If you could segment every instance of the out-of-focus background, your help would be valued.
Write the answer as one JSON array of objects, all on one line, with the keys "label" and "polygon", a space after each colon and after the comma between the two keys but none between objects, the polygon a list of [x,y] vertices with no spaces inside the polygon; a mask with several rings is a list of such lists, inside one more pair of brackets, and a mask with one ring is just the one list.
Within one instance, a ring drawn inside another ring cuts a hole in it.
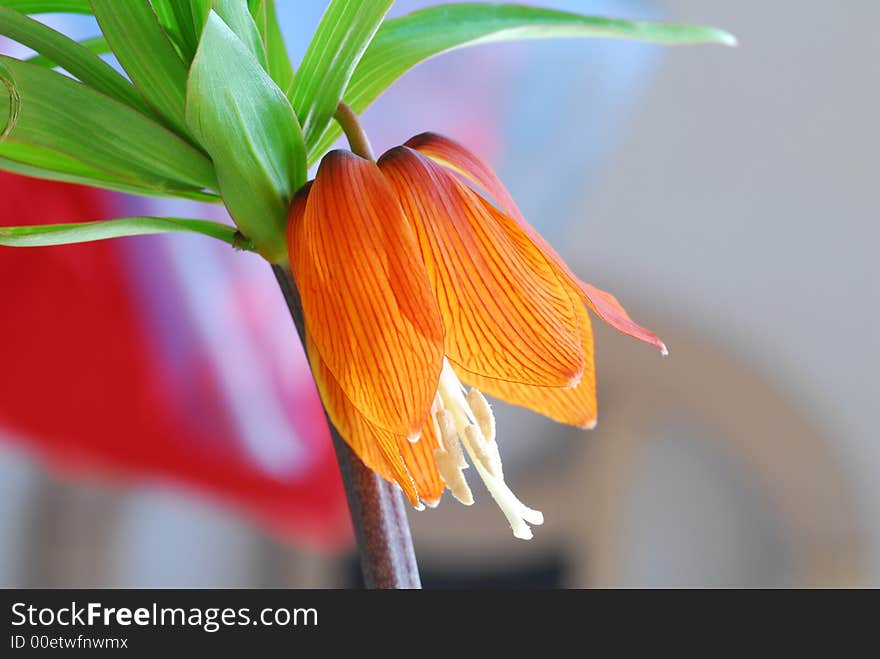
[{"label": "out-of-focus background", "polygon": [[[738,35],[740,48],[702,47],[673,49],[613,41],[534,42],[483,46],[438,58],[411,72],[368,111],[364,120],[378,152],[424,130],[443,132],[469,145],[492,162],[527,215],[583,278],[618,295],[636,319],[661,334],[671,351],[668,358],[596,324],[600,416],[597,430],[589,433],[568,429],[521,410],[496,406],[508,481],[526,503],[544,511],[547,522],[529,544],[516,540],[486,493],[475,483],[477,505],[465,509],[446,497],[439,509],[411,514],[415,544],[426,586],[880,586],[880,448],[875,409],[880,391],[877,280],[880,84],[879,3],[826,3],[798,1],[711,3],[689,0],[544,1],[542,5],[593,13],[719,25]],[[319,551],[314,542],[268,530],[215,497],[167,482],[84,478],[51,468],[5,429],[7,442],[0,446],[0,584],[7,586],[348,586],[358,581],[353,555],[337,537],[335,554]],[[213,346],[206,358],[225,398],[239,400],[274,378],[242,380],[241,363],[227,358],[231,340],[256,359],[303,367],[297,348],[286,346],[283,304],[268,270],[247,254],[222,270],[227,292],[240,280],[246,308],[281,332],[212,333],[225,309],[218,298],[196,294],[217,283],[215,253],[189,237],[126,239],[150,263],[170,264],[174,282],[156,276],[151,295],[164,299],[163,284],[182,290],[180,308],[167,313],[192,319],[202,340]],[[263,465],[302,464],[281,435],[298,422],[273,403],[252,419],[243,410],[232,423],[242,436],[276,418],[278,431],[253,453]],[[296,62],[321,14],[323,2],[281,2],[283,28]],[[178,203],[114,199],[114,203],[168,215],[180,210]],[[94,28],[81,22],[64,26],[72,35],[93,36]],[[16,323],[17,310],[0,306],[0,323]],[[395,15],[429,4],[400,0]],[[291,374],[284,390],[310,386]],[[293,5],[309,19],[289,20]],[[194,401],[191,416],[207,413]]]}]

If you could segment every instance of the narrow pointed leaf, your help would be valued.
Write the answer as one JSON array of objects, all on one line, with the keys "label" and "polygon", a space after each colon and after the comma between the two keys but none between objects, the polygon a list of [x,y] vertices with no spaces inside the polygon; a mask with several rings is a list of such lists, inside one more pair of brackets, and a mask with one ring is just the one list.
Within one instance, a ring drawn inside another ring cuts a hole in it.
[{"label": "narrow pointed leaf", "polygon": [[[7,85],[0,85],[0,116],[7,116],[7,107],[16,106],[15,99],[21,97],[17,115],[5,140],[0,140],[0,159],[14,150],[16,155],[11,159],[33,163],[38,156],[45,160],[45,150],[58,152],[133,185],[157,188],[216,188],[213,166],[205,155],[162,126],[135,110],[61,74],[43,67],[0,56],[0,63],[11,78],[13,93]],[[28,157],[30,145],[44,152]]]},{"label": "narrow pointed leaf", "polygon": [[32,177],[75,183],[138,195],[185,198],[201,201],[216,203],[221,199],[215,194],[203,192],[198,187],[150,184],[124,179],[84,163],[63,153],[32,144],[7,141],[0,145],[0,169]]},{"label": "narrow pointed leaf", "polygon": [[305,150],[297,119],[286,97],[242,42],[216,13],[211,12],[206,23],[198,50],[192,64],[187,92],[186,118],[190,130],[212,157],[217,173],[220,189],[227,207],[238,225],[254,242],[256,250],[272,262],[286,261],[285,230],[287,209],[293,193],[306,181]]},{"label": "narrow pointed leaf", "polygon": [[[186,24],[186,31],[191,31],[194,42],[194,46],[193,57],[198,46],[202,31],[208,16],[214,3],[213,0],[188,0],[188,2],[179,2],[179,0],[168,0],[174,5],[174,9],[178,19],[178,24],[182,26]],[[187,18],[187,11],[189,15]]]},{"label": "narrow pointed leaf", "polygon": [[152,5],[161,23],[169,34],[174,38],[186,63],[190,63],[195,54],[203,25],[211,8],[212,0],[152,0]]},{"label": "narrow pointed leaf", "polygon": [[184,112],[187,69],[162,27],[148,0],[91,0],[91,5],[104,35],[121,65],[145,99],[179,135],[186,135]]},{"label": "narrow pointed leaf", "polygon": [[0,34],[10,38],[36,51],[80,80],[100,92],[146,113],[151,111],[133,86],[108,64],[86,47],[76,42],[59,32],[25,15],[8,8],[0,6]]},{"label": "narrow pointed leaf", "polygon": [[268,71],[270,75],[279,87],[286,92],[291,88],[294,77],[294,73],[278,22],[274,0],[251,0],[250,4],[252,13],[266,51]]},{"label": "narrow pointed leaf", "polygon": [[[109,46],[103,36],[84,39],[79,41],[79,45],[87,49],[95,55],[105,54],[110,52]],[[59,65],[54,61],[45,56],[39,54],[23,60],[27,62],[51,68]]]},{"label": "narrow pointed leaf", "polygon": [[88,0],[0,0],[0,6],[4,6],[26,14],[61,13],[91,14],[92,10]]},{"label": "narrow pointed leaf", "polygon": [[177,2],[174,0],[151,0],[151,4],[157,18],[165,33],[176,47],[184,62],[190,61],[195,49],[195,44],[187,42],[187,38],[184,36],[175,11],[175,7],[182,7],[184,12],[189,16],[188,2]]},{"label": "narrow pointed leaf", "polygon": [[173,232],[188,232],[202,234],[225,242],[239,249],[249,249],[248,243],[234,227],[212,221],[166,217],[128,217],[110,220],[80,223],[12,227],[0,227],[0,245],[14,247],[32,247],[80,243],[128,236],[149,235]]},{"label": "narrow pointed leaf", "polygon": [[197,187],[170,185],[166,183],[151,183],[123,178],[80,161],[69,155],[37,144],[5,139],[11,132],[17,122],[21,99],[10,70],[0,60],[0,81],[4,88],[9,108],[0,130],[0,169],[34,177],[83,184],[127,193],[157,196],[174,196],[205,201],[216,201],[216,196],[202,191]]},{"label": "narrow pointed leaf", "polygon": [[265,50],[259,30],[249,10],[245,0],[214,0],[214,10],[251,53],[264,69],[268,72],[268,67]]},{"label": "narrow pointed leaf", "polygon": [[254,18],[249,9],[247,0],[152,0],[152,4],[160,23],[168,34],[177,45],[185,64],[190,64],[195,55],[203,29],[209,13],[213,9],[248,48],[264,68],[268,70],[263,42]]},{"label": "narrow pointed leaf", "polygon": [[359,61],[394,0],[372,0],[368,2],[353,2],[349,0],[332,0],[324,14],[294,79],[291,101],[302,126],[307,146],[310,152],[320,136],[329,123]]},{"label": "narrow pointed leaf", "polygon": [[[463,47],[492,42],[554,38],[619,38],[673,45],[706,43],[735,44],[735,39],[727,32],[711,27],[613,19],[511,4],[465,3],[433,7],[385,22],[378,31],[360,61],[345,91],[344,100],[359,114],[400,76],[419,63],[439,54]],[[316,161],[342,133],[337,126],[332,123],[318,141],[310,142],[310,162]]]}]

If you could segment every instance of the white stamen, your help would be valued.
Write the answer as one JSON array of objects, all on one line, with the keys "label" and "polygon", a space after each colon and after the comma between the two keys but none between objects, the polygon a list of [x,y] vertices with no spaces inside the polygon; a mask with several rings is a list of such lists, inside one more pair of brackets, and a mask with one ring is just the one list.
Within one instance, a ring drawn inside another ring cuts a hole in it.
[{"label": "white stamen", "polygon": [[463,469],[468,467],[456,432],[453,416],[443,408],[441,401],[434,416],[435,430],[441,448],[434,450],[435,463],[442,479],[455,498],[465,505],[472,505],[474,500],[472,493],[463,474]]},{"label": "white stamen", "polygon": [[476,458],[489,473],[497,477],[502,477],[500,455],[494,442],[491,445],[483,440],[482,436],[478,427],[473,425],[465,428],[463,443],[472,449]]},{"label": "white stamen", "polygon": [[435,418],[439,428],[438,436],[442,444],[443,449],[451,455],[454,463],[458,469],[466,469],[468,464],[464,457],[460,442],[456,431],[454,417],[450,412],[444,409],[437,413]]},{"label": "white stamen", "polygon": [[[444,409],[435,413],[438,425],[442,425],[441,432],[445,433],[442,440],[446,451],[435,451],[438,469],[446,482],[441,461],[446,462],[450,457],[448,446],[453,443],[447,439],[451,418],[457,440],[461,441],[482,480],[508,520],[516,538],[531,539],[533,535],[528,523],[539,525],[543,523],[543,515],[538,511],[529,508],[520,502],[504,481],[499,451],[495,438],[494,417],[484,397],[477,390],[472,390],[465,396],[463,387],[448,361],[444,361],[438,392]],[[456,474],[450,474],[450,478],[454,479]]]},{"label": "white stamen", "polygon": [[455,458],[449,453],[438,449],[434,451],[435,463],[441,478],[456,499],[464,505],[472,505],[474,501],[472,493],[465,478],[461,467],[459,467]]},{"label": "white stamen", "polygon": [[494,442],[496,435],[496,430],[495,419],[488,402],[479,390],[472,388],[468,391],[466,399],[473,413],[476,418],[481,431],[488,442]]},{"label": "white stamen", "polygon": [[488,461],[486,465],[488,470],[495,475],[503,479],[503,471],[498,444],[495,440],[496,434],[496,428],[495,419],[488,402],[481,392],[476,389],[472,388],[468,391],[466,398],[486,441],[481,444],[482,450],[486,453]]}]

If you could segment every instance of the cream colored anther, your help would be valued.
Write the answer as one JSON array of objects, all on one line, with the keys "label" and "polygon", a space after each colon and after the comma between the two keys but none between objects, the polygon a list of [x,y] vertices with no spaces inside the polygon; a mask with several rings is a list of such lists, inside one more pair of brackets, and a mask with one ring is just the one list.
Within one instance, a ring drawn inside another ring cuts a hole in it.
[{"label": "cream colored anther", "polygon": [[456,499],[465,505],[472,505],[474,500],[472,493],[462,471],[468,466],[463,454],[462,448],[455,429],[455,423],[452,416],[447,410],[442,409],[442,403],[434,414],[438,440],[442,447],[434,451],[435,464],[443,481]]},{"label": "cream colored anther", "polygon": [[[473,389],[465,395],[464,388],[448,361],[444,361],[438,389],[439,402],[435,404],[434,416],[444,448],[435,452],[436,464],[444,481],[456,497],[462,500],[456,489],[463,493],[462,484],[464,478],[460,467],[454,470],[452,465],[460,465],[450,451],[452,445],[461,452],[460,441],[489,492],[501,509],[511,526],[515,537],[529,539],[533,536],[529,524],[543,524],[543,516],[540,512],[529,508],[519,501],[504,481],[499,451],[495,438],[495,424],[491,409],[480,392]],[[468,487],[465,503],[469,503],[473,500]],[[450,429],[449,418],[453,421]]]}]

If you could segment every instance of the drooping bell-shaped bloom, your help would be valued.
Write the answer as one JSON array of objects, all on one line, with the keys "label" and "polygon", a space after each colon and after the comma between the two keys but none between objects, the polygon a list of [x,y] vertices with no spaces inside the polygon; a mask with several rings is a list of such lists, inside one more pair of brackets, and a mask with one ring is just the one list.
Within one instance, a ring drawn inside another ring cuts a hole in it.
[{"label": "drooping bell-shaped bloom", "polygon": [[[0,439],[29,451],[60,473],[129,484],[166,483],[217,500],[257,521],[285,539],[329,549],[346,548],[351,538],[349,516],[321,406],[309,377],[290,377],[288,370],[305,368],[305,360],[291,349],[289,315],[277,295],[275,309],[263,303],[263,290],[272,295],[271,273],[255,287],[233,276],[231,260],[241,258],[220,245],[199,243],[198,260],[181,247],[179,262],[194,264],[187,272],[174,266],[171,247],[180,245],[178,237],[142,238],[28,249],[0,247],[0,342],[4,346],[0,376]],[[94,189],[0,173],[0,226],[97,220],[124,213],[128,199]],[[261,423],[252,422],[270,406],[283,412]],[[260,328],[278,328],[283,338],[273,343]],[[207,334],[220,337],[214,350]],[[239,361],[220,364],[234,354]],[[261,398],[260,407],[246,396]]]},{"label": "drooping bell-shaped bloom", "polygon": [[414,506],[436,505],[446,487],[465,505],[474,501],[462,471],[466,467],[465,452],[519,538],[531,538],[530,524],[541,524],[543,516],[520,502],[505,483],[491,410],[482,392],[566,423],[590,429],[597,421],[592,332],[587,307],[615,328],[666,351],[658,337],[633,322],[614,297],[579,280],[523,217],[496,176],[485,163],[457,143],[435,134],[423,134],[371,161],[345,151],[333,151],[323,159],[315,179],[295,196],[289,215],[290,265],[300,293],[306,323],[307,351],[323,402],[341,434],[369,467],[400,485]]}]

